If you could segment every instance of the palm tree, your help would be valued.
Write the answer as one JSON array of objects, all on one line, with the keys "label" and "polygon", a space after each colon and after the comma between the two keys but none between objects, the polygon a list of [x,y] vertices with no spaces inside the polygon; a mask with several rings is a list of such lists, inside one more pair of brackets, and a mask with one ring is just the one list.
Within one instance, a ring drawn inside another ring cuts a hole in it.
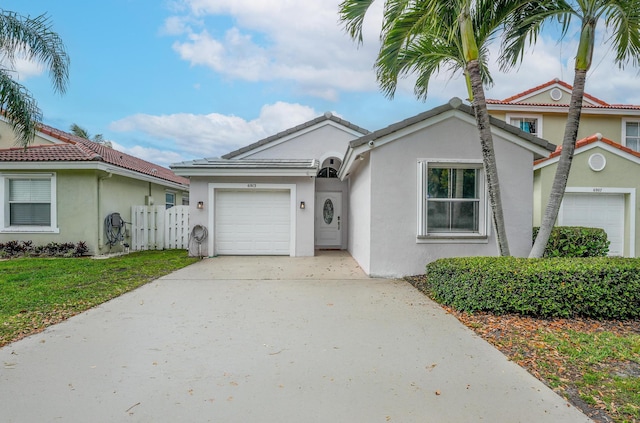
[{"label": "palm tree", "polygon": [[98,134],[91,136],[88,131],[84,128],[75,123],[70,126],[71,133],[82,138],[88,139],[93,141],[97,143],[104,143],[104,138],[102,134]]},{"label": "palm tree", "polygon": [[580,36],[575,61],[575,71],[574,80],[561,151],[549,199],[539,231],[530,254],[532,258],[542,257],[552,229],[556,221],[566,187],[575,148],[582,107],[586,77],[591,66],[595,42],[596,26],[602,19],[610,35],[611,49],[616,52],[615,61],[622,68],[631,61],[634,66],[638,66],[640,59],[640,2],[636,0],[578,0],[574,1],[556,0],[545,0],[525,4],[512,15],[505,36],[505,45],[501,64],[504,70],[514,66],[522,57],[525,47],[536,40],[544,24],[550,20],[557,20],[561,25],[563,38],[567,33],[572,19],[578,19],[580,23]]},{"label": "palm tree", "polygon": [[41,15],[35,18],[26,17],[16,13],[0,9],[0,53],[4,59],[0,65],[0,107],[6,118],[11,122],[19,144],[24,147],[31,143],[35,135],[36,130],[42,119],[42,115],[33,96],[25,87],[14,80],[13,76],[15,72],[14,65],[16,56],[23,56],[29,60],[35,60],[42,63],[48,68],[55,91],[61,94],[65,92],[68,81],[69,58],[61,39],[51,28],[51,23],[46,15]]},{"label": "palm tree", "polygon": [[[492,81],[487,68],[488,46],[510,14],[522,5],[522,1],[508,0],[439,0],[385,0],[380,49],[375,65],[378,81],[385,96],[393,97],[399,78],[415,73],[417,78],[413,93],[422,101],[427,98],[429,79],[444,66],[453,74],[463,70],[470,99],[473,105],[480,140],[492,214],[499,248],[501,255],[510,255],[504,221],[499,182],[488,111],[486,105],[483,85],[490,85]],[[340,6],[340,18],[352,38],[362,44],[362,29],[366,13],[374,0],[344,0]]]}]

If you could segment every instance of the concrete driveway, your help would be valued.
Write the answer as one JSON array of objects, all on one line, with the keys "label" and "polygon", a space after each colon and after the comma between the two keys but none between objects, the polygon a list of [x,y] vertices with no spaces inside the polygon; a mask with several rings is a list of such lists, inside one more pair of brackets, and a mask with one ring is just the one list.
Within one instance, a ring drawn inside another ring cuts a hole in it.
[{"label": "concrete driveway", "polygon": [[584,422],[591,421],[404,281],[366,278],[349,255],[339,252],[328,252],[313,258],[264,257],[223,257],[208,259],[176,272],[34,336],[0,349],[0,420],[4,422],[461,422]]}]

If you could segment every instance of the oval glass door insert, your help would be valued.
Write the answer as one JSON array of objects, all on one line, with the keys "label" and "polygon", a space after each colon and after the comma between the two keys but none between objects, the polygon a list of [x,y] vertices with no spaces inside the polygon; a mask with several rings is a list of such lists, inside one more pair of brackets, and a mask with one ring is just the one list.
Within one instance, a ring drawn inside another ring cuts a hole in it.
[{"label": "oval glass door insert", "polygon": [[323,217],[326,224],[330,224],[333,220],[334,212],[334,208],[331,199],[326,199],[324,203],[323,210]]}]

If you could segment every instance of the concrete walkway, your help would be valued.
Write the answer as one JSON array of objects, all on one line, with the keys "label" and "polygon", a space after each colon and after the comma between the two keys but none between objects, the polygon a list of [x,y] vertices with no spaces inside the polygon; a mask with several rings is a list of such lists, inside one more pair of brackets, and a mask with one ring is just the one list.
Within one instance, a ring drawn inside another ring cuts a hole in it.
[{"label": "concrete walkway", "polygon": [[388,422],[586,422],[591,421],[404,281],[367,279],[348,255],[331,251],[314,258],[262,257],[223,257],[203,260],[36,335],[0,349],[0,422],[347,422],[351,423]]}]

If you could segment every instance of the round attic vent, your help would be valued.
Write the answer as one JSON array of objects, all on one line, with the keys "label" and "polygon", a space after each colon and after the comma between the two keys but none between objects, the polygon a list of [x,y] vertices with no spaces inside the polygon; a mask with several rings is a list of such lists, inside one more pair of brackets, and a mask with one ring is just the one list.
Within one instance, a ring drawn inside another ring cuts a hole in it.
[{"label": "round attic vent", "polygon": [[557,101],[559,101],[562,97],[562,92],[561,90],[557,88],[553,88],[550,92],[550,96],[552,100]]},{"label": "round attic vent", "polygon": [[589,157],[588,162],[590,169],[597,172],[601,171],[605,168],[606,164],[606,159],[602,154],[598,153],[594,153]]}]

